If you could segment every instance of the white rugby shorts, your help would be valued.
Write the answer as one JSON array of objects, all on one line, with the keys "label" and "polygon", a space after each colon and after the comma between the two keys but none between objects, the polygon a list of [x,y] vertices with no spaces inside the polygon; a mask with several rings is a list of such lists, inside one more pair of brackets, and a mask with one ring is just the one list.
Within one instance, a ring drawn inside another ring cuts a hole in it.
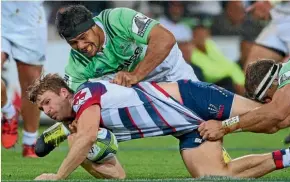
[{"label": "white rugby shorts", "polygon": [[27,64],[36,65],[43,65],[45,60],[45,56],[47,40],[47,22],[44,10],[41,2],[28,1],[24,2],[13,1],[9,2],[5,0],[2,4],[2,23],[1,34],[1,52],[7,53],[10,59],[14,59],[18,60]]}]

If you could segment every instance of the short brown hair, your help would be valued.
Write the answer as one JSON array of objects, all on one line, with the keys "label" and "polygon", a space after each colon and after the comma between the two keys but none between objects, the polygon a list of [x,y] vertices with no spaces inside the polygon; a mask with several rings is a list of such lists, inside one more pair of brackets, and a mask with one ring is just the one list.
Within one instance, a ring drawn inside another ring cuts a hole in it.
[{"label": "short brown hair", "polygon": [[69,92],[73,94],[73,92],[68,86],[65,82],[63,78],[57,74],[48,74],[46,75],[42,75],[37,79],[35,80],[33,84],[28,87],[27,92],[28,98],[31,102],[35,103],[37,99],[37,97],[47,91],[51,91],[59,95],[61,87],[62,88],[66,88]]},{"label": "short brown hair", "polygon": [[269,59],[262,59],[250,64],[247,68],[246,72],[245,87],[246,91],[246,95],[250,98],[254,98],[255,91],[273,65],[277,63],[273,60]]}]

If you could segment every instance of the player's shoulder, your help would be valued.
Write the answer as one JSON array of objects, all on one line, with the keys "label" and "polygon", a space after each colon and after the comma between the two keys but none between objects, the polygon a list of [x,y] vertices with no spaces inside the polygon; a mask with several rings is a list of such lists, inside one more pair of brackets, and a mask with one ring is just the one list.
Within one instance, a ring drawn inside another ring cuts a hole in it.
[{"label": "player's shoulder", "polygon": [[102,20],[105,23],[112,23],[111,21],[116,19],[114,18],[118,18],[118,19],[122,17],[126,17],[126,14],[133,14],[131,13],[135,14],[138,13],[134,10],[129,8],[121,7],[116,8],[106,9],[102,11],[101,12],[98,16],[98,18]]},{"label": "player's shoulder", "polygon": [[290,84],[290,62],[288,59],[288,61],[283,63],[281,68],[279,72],[279,76],[278,80],[279,84],[279,88],[281,88],[286,85],[289,84]]},{"label": "player's shoulder", "polygon": [[89,89],[91,91],[96,92],[100,92],[100,91],[102,92],[107,90],[106,88],[109,83],[110,85],[109,81],[105,81],[99,80],[97,81],[88,81],[83,83],[77,88],[76,93],[80,91],[81,90]]}]

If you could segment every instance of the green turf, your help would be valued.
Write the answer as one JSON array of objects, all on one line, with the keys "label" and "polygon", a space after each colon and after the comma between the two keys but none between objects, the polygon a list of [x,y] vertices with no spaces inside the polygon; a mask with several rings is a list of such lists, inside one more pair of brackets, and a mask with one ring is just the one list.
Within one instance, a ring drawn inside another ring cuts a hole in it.
[{"label": "green turf", "polygon": [[[151,181],[154,179],[157,181],[178,181],[176,178],[182,178],[179,181],[187,181],[190,176],[186,170],[179,154],[178,147],[178,141],[172,137],[157,137],[159,138],[154,138],[131,141],[119,144],[120,148],[118,153],[118,157],[123,166],[126,171],[128,180],[135,181]],[[21,146],[19,143],[14,149],[8,150],[2,149],[2,174],[1,176],[3,181],[27,180],[31,180],[41,173],[47,173],[56,172],[67,152],[67,144],[65,143],[45,158],[30,159],[22,158],[21,155]],[[273,150],[288,147],[283,145],[282,141],[289,132],[289,130],[283,130],[276,134],[270,135],[243,133],[235,134],[225,138],[224,142],[227,150],[233,158],[246,154],[270,152]],[[277,180],[290,181],[290,169],[282,169],[284,170],[276,171],[262,178],[261,181],[272,180]],[[85,172],[82,168],[78,168],[69,178],[70,180],[77,181],[90,181],[95,179]],[[228,178],[206,178],[198,180],[217,180],[224,181]]]}]

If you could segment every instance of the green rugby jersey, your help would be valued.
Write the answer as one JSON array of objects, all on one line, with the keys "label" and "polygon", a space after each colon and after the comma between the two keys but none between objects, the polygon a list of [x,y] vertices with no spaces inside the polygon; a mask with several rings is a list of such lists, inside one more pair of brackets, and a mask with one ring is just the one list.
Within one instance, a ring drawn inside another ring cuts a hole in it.
[{"label": "green rugby jersey", "polygon": [[281,88],[288,84],[290,84],[290,60],[287,61],[289,62],[283,63],[283,65],[280,71],[279,72],[279,77],[278,81],[279,83],[279,87],[277,88]]},{"label": "green rugby jersey", "polygon": [[102,28],[105,34],[105,41],[102,52],[97,53],[94,57],[89,58],[74,49],[71,49],[69,61],[65,69],[65,79],[71,89],[76,90],[80,84],[81,84],[92,78],[98,78],[106,75],[115,73],[121,70],[132,71],[140,61],[144,59],[147,47],[147,40],[150,32],[154,25],[158,24],[159,22],[149,18],[142,14],[127,8],[116,8],[114,9],[108,9],[103,11],[97,16],[93,18],[96,24]]}]

